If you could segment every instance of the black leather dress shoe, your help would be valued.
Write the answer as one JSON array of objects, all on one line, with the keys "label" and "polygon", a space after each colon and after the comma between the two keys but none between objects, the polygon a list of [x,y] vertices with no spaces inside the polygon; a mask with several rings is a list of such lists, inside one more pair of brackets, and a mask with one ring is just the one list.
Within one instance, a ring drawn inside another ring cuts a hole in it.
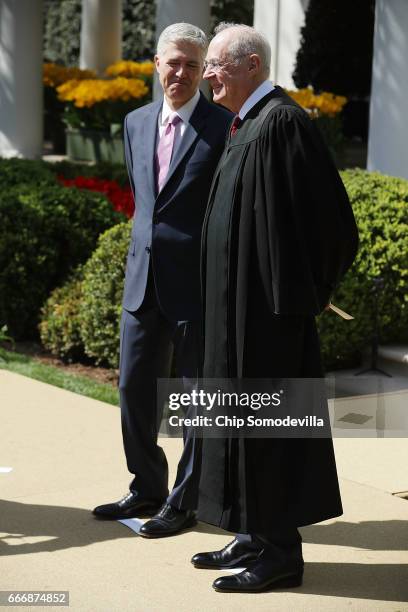
[{"label": "black leather dress shoe", "polygon": [[124,519],[137,517],[150,516],[154,515],[163,503],[161,500],[150,500],[144,499],[132,492],[130,492],[117,502],[101,505],[94,508],[93,513],[96,518],[111,520]]},{"label": "black leather dress shoe", "polygon": [[268,591],[274,589],[282,589],[298,587],[302,584],[303,572],[303,564],[291,565],[283,565],[278,569],[272,565],[260,559],[252,566],[248,569],[235,575],[225,576],[216,579],[213,584],[213,588],[219,592],[242,592],[247,593]]},{"label": "black leather dress shoe", "polygon": [[263,550],[261,548],[257,549],[249,547],[247,543],[238,541],[236,538],[222,549],[218,551],[199,553],[193,556],[191,560],[192,564],[197,568],[204,569],[225,569],[239,567],[246,567],[255,561]]},{"label": "black leather dress shoe", "polygon": [[185,529],[195,525],[197,521],[194,513],[190,510],[185,511],[177,509],[166,502],[158,513],[150,520],[145,523],[139,530],[139,535],[148,538],[156,538],[170,536],[176,534]]}]

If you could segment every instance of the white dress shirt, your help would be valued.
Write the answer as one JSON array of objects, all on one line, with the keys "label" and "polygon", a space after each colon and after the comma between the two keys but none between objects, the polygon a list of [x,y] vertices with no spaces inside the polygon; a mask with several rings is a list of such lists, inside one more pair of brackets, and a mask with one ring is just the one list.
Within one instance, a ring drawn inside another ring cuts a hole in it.
[{"label": "white dress shirt", "polygon": [[159,140],[165,131],[170,115],[175,112],[180,118],[182,120],[176,124],[175,129],[172,156],[173,157],[181,141],[191,117],[197,105],[200,98],[200,90],[197,90],[193,97],[181,107],[174,112],[170,107],[164,95],[162,109],[158,119],[158,128],[159,132],[156,147],[156,152],[158,146]]},{"label": "white dress shirt", "polygon": [[238,114],[241,120],[243,120],[248,112],[265,96],[276,88],[274,86],[269,80],[265,80],[247,99],[241,108]]}]

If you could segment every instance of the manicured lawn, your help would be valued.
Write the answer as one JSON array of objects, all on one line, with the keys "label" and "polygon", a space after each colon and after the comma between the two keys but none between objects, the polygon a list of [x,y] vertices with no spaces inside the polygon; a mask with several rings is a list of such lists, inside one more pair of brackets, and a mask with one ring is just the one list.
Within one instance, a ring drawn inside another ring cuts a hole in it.
[{"label": "manicured lawn", "polygon": [[119,396],[117,388],[112,385],[98,382],[84,376],[67,373],[56,367],[44,364],[34,359],[21,354],[8,351],[0,347],[0,369],[8,370],[85,396],[115,405],[119,405]]}]

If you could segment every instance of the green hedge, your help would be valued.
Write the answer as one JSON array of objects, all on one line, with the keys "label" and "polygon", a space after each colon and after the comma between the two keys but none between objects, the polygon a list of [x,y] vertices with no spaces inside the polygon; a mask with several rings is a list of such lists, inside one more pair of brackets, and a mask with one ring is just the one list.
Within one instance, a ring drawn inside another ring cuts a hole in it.
[{"label": "green hedge", "polygon": [[42,344],[54,354],[68,361],[81,360],[84,356],[84,350],[80,332],[79,310],[82,298],[83,267],[79,266],[64,285],[53,290],[41,311],[41,320],[39,328]]},{"label": "green hedge", "polygon": [[105,232],[99,239],[97,248],[84,267],[77,270],[75,275],[62,287],[54,290],[42,309],[42,320],[40,326],[41,339],[45,348],[64,359],[71,359],[77,356],[85,355],[94,359],[95,363],[108,365],[114,368],[118,367],[119,339],[119,326],[126,260],[130,237],[131,222],[119,224]]},{"label": "green hedge", "polygon": [[110,180],[115,180],[119,185],[123,186],[128,185],[128,177],[126,169],[123,164],[115,164],[107,162],[102,162],[93,164],[75,163],[68,161],[64,161],[53,163],[47,162],[40,160],[30,160],[14,158],[8,159],[0,158],[0,192],[15,186],[20,186],[25,184],[44,185],[52,185],[58,184],[57,177],[61,176],[68,179],[73,179],[79,176],[89,177]]},{"label": "green hedge", "polygon": [[52,173],[56,176],[60,175],[67,179],[73,179],[79,176],[96,178],[115,181],[122,187],[129,184],[127,170],[123,164],[115,164],[107,162],[101,162],[93,164],[75,163],[67,161],[63,161],[55,163],[48,164]]},{"label": "green hedge", "polygon": [[379,308],[380,318],[380,342],[408,341],[408,181],[361,170],[345,170],[341,174],[351,201],[359,230],[360,245],[356,260],[334,296],[332,301],[355,317],[354,321],[345,321],[333,313],[325,312],[319,318],[318,323],[321,334],[322,349],[326,368],[344,367],[358,365],[363,351],[369,345],[373,326],[373,279],[380,277],[385,280],[385,286],[380,296]]},{"label": "green hedge", "polygon": [[94,192],[63,187],[51,183],[37,185],[29,184],[0,189],[0,326],[6,324],[11,335],[16,339],[27,339],[36,336],[40,308],[52,289],[63,282],[74,267],[88,259],[94,249],[100,233],[121,220],[123,216],[113,211],[112,207],[104,195]]},{"label": "green hedge", "polygon": [[[357,366],[360,362],[362,351],[369,345],[372,328],[372,282],[374,278],[383,277],[386,283],[380,302],[381,326],[381,342],[389,342],[397,340],[408,341],[408,181],[359,170],[348,170],[341,173],[351,200],[360,233],[360,246],[357,258],[333,298],[333,303],[354,315],[355,321],[345,321],[331,312],[324,312],[318,319],[323,355],[326,369]],[[129,242],[130,224],[119,224],[108,231],[100,238],[98,248],[85,266],[80,303],[77,310],[81,340],[76,350],[82,350],[97,362],[117,366],[118,360],[120,307],[126,256]],[[70,345],[64,336],[68,323],[63,320],[78,296],[77,287],[73,284],[73,297],[68,290],[61,301],[52,295],[48,304],[54,306],[44,311],[46,318],[54,317],[53,325],[60,325],[62,341],[54,341],[54,346],[58,345],[58,354],[63,354]],[[72,331],[74,337],[73,344],[78,343],[77,326]],[[53,343],[44,344],[54,351]]]},{"label": "green hedge", "polygon": [[327,91],[352,98],[356,96],[365,97],[370,95],[372,66],[375,7],[375,0],[361,0],[352,4],[339,0],[310,0],[306,10],[304,24],[301,29],[301,40],[297,55],[293,79],[296,86],[300,88],[312,85],[315,91]]},{"label": "green hedge", "polygon": [[25,184],[46,185],[51,185],[56,183],[56,178],[51,165],[43,161],[36,161],[16,158],[6,159],[0,158],[0,193],[12,187]]},{"label": "green hedge", "polygon": [[122,223],[110,229],[100,237],[97,249],[84,267],[84,278],[82,288],[83,296],[79,313],[81,329],[81,336],[86,354],[90,357],[94,358],[96,363],[104,363],[117,368],[119,355],[119,327],[126,261],[129,244],[132,221],[126,223]]}]

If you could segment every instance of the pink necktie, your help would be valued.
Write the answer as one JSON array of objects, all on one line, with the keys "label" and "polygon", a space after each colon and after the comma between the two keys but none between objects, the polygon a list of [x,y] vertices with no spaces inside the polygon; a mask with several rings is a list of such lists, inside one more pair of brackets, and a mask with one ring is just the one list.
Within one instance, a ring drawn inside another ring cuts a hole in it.
[{"label": "pink necktie", "polygon": [[156,171],[158,192],[160,192],[165,181],[169,168],[171,160],[175,133],[175,126],[182,120],[176,113],[172,113],[169,117],[167,125],[160,139],[157,150],[156,163]]}]

